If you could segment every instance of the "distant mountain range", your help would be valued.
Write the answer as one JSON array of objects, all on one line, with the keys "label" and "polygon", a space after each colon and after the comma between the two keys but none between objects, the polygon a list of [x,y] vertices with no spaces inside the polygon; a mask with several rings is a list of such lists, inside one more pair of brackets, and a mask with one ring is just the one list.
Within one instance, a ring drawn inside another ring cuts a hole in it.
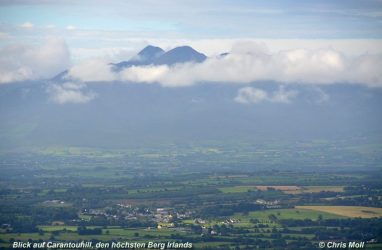
[{"label": "distant mountain range", "polygon": [[120,62],[113,65],[115,70],[120,70],[131,66],[146,65],[151,65],[149,64],[158,65],[173,65],[179,63],[184,63],[188,62],[199,63],[204,61],[207,57],[203,54],[195,50],[189,46],[185,46],[177,47],[166,52],[161,48],[149,45],[139,52],[136,56],[129,60]]},{"label": "distant mountain range", "polygon": [[[139,144],[158,144],[170,142],[187,143],[206,141],[217,141],[222,144],[234,141],[259,143],[269,141],[324,140],[362,138],[366,141],[382,141],[382,90],[378,88],[374,89],[359,85],[339,84],[320,86],[297,84],[284,85],[285,89],[295,91],[296,95],[291,102],[284,103],[266,100],[258,103],[241,103],[237,101],[238,94],[243,87],[258,89],[278,98],[281,83],[261,81],[244,84],[224,84],[218,83],[198,84],[187,87],[170,88],[162,87],[158,84],[141,84],[132,82],[115,84],[106,84],[99,82],[77,86],[67,86],[63,94],[64,99],[69,95],[77,99],[81,93],[92,93],[92,100],[80,103],[66,102],[61,104],[52,100],[51,86],[59,89],[67,82],[58,80],[63,80],[68,71],[64,71],[55,77],[54,81],[34,81],[0,85],[0,149],[40,146],[61,145],[100,147],[116,147],[135,146]],[[171,65],[184,62],[197,63],[203,62],[207,57],[188,46],[178,47],[166,52],[159,47],[147,46],[130,60],[112,64],[114,70],[118,71],[128,67],[140,65]]]}]

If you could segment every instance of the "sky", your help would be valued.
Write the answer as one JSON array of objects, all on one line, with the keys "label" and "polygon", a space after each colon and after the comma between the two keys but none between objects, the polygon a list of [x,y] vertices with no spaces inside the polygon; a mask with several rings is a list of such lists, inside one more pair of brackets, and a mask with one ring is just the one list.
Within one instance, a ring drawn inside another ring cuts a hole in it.
[{"label": "sky", "polygon": [[[51,77],[63,70],[84,65],[99,65],[93,59],[106,63],[127,60],[148,44],[157,45],[167,50],[179,45],[189,45],[210,57],[225,52],[230,52],[244,41],[256,44],[251,47],[256,50],[261,45],[263,53],[271,55],[273,61],[278,60],[286,55],[290,61],[289,51],[304,58],[299,64],[304,64],[308,60],[309,70],[316,67],[316,58],[344,71],[360,66],[377,68],[381,66],[382,42],[382,0],[346,1],[339,0],[317,1],[306,1],[276,0],[264,1],[242,0],[231,1],[225,0],[129,0],[125,1],[111,0],[80,1],[68,0],[63,1],[33,0],[0,0],[0,68],[0,83],[7,83],[21,80]],[[377,86],[382,76],[372,76],[367,79],[356,75],[357,81]],[[295,77],[270,79],[284,81],[307,80],[305,76],[298,75]],[[318,81],[325,82],[350,80],[350,75],[340,77],[335,77]],[[199,73],[203,75],[196,79],[183,78],[187,83],[202,80],[209,80],[205,73]],[[266,78],[269,76],[261,72],[261,77],[248,77],[242,81],[249,81]],[[256,64],[265,62],[263,56],[254,60]],[[131,72],[127,79],[141,79]],[[164,69],[157,68],[153,71],[141,70],[151,74]],[[286,67],[277,65],[284,75]],[[328,69],[324,68],[316,72],[321,74]],[[114,79],[122,76],[110,76],[106,79]],[[159,79],[154,77],[148,82],[154,82]],[[364,55],[373,57],[360,60]],[[170,79],[171,86],[178,85]],[[164,71],[173,73],[172,68]],[[360,75],[368,75],[362,71]]]}]

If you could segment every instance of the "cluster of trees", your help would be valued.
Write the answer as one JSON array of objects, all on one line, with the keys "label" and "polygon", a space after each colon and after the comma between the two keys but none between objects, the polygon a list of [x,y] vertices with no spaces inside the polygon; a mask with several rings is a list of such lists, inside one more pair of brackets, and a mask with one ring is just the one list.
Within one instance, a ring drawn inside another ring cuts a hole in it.
[{"label": "cluster of trees", "polygon": [[[93,216],[90,220],[86,221],[81,221],[80,224],[82,226],[99,226],[103,227],[110,226],[119,226],[125,228],[137,228],[141,227],[145,228],[148,227],[152,227],[156,228],[158,224],[154,221],[142,218],[143,219],[122,219],[124,218],[116,219],[111,217],[107,217],[103,215],[98,215],[100,216]],[[73,223],[74,226],[77,223]]]},{"label": "cluster of trees", "polygon": [[245,213],[250,211],[263,210],[265,206],[261,205],[247,202],[239,202],[241,203],[234,204],[218,205],[218,204],[206,207],[204,207],[200,210],[198,215],[203,218],[207,218],[221,216],[229,216],[234,214],[235,213],[241,212]]},{"label": "cluster of trees", "polygon": [[301,220],[289,219],[285,219],[278,221],[286,228],[284,231],[285,233],[292,232],[291,227],[306,227],[303,232],[295,232],[298,233],[315,234],[317,240],[338,239],[366,240],[373,239],[377,239],[378,241],[382,241],[382,218],[363,219],[359,218],[355,218],[353,219],[330,219],[320,220],[314,221],[309,219]]},{"label": "cluster of trees", "polygon": [[15,233],[34,232],[38,232],[37,225],[43,225],[50,224],[56,220],[68,222],[73,220],[78,219],[77,210],[71,207],[56,207],[34,206],[29,206],[25,207],[19,207],[14,211],[8,211],[2,210],[0,218],[0,224],[7,224],[11,225],[11,232]]}]

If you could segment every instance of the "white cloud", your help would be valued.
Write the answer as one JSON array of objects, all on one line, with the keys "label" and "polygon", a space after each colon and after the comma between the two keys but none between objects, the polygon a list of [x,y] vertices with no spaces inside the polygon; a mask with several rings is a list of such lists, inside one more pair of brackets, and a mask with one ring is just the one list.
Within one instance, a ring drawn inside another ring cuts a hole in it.
[{"label": "white cloud", "polygon": [[5,68],[1,69],[0,70],[0,83],[5,83],[21,81],[28,79],[30,79],[33,77],[33,73],[29,67],[24,67],[22,66],[12,70],[6,70]]},{"label": "white cloud", "polygon": [[29,22],[26,22],[20,25],[21,28],[29,29],[32,29],[34,27],[33,23]]},{"label": "white cloud", "polygon": [[72,25],[68,25],[67,27],[66,25],[66,29],[69,31],[77,30],[76,29],[76,27]]},{"label": "white cloud", "polygon": [[69,51],[64,40],[57,38],[47,38],[44,44],[40,46],[12,45],[0,49],[0,83],[7,83],[11,82],[42,78],[49,78],[68,68],[70,64],[70,56]]},{"label": "white cloud", "polygon": [[67,83],[59,84],[51,84],[47,89],[47,91],[50,95],[51,100],[58,104],[75,103],[86,103],[92,100],[97,96],[94,92],[90,91],[85,91],[86,86],[84,84],[72,82],[65,82]]},{"label": "white cloud", "polygon": [[236,102],[244,104],[254,104],[266,101],[270,102],[279,103],[289,103],[297,96],[298,92],[294,90],[285,90],[285,86],[280,86],[278,90],[271,93],[269,93],[266,91],[258,88],[248,87],[244,87],[238,90],[237,96],[234,99]]},{"label": "white cloud", "polygon": [[239,90],[237,96],[235,97],[235,101],[241,103],[247,104],[254,103],[258,103],[264,101],[268,99],[268,93],[265,91],[260,89],[249,87],[245,87],[240,89]]},{"label": "white cloud", "polygon": [[170,67],[165,65],[161,65],[157,66],[156,66],[151,65],[142,67],[136,66],[134,66],[126,69],[122,71],[120,75],[120,79],[125,81],[140,82],[153,83],[159,81],[160,81],[170,74]]},{"label": "white cloud", "polygon": [[289,103],[297,96],[298,92],[299,91],[293,90],[285,90],[285,88],[284,86],[280,86],[280,88],[269,97],[269,101],[279,103]]},{"label": "white cloud", "polygon": [[86,82],[101,81],[112,81],[116,80],[117,75],[113,72],[110,65],[100,60],[89,60],[77,65],[76,65],[69,70],[68,77],[78,80]]}]

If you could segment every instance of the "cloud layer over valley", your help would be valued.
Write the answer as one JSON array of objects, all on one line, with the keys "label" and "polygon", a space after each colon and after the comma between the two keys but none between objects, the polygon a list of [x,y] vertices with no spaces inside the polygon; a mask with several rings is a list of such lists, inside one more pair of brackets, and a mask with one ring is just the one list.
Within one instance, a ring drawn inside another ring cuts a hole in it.
[{"label": "cloud layer over valley", "polygon": [[[378,54],[347,55],[336,50],[328,48],[324,49],[294,49],[271,51],[266,44],[249,41],[236,42],[228,53],[208,57],[204,60],[197,62],[190,60],[186,60],[179,63],[158,63],[154,60],[141,63],[137,59],[139,55],[134,57],[129,61],[122,62],[122,67],[100,59],[90,59],[70,67],[70,54],[64,39],[48,38],[42,46],[30,46],[16,45],[5,47],[0,51],[0,83],[9,83],[30,80],[43,79],[49,82],[47,90],[51,100],[59,104],[70,103],[85,103],[95,98],[97,94],[87,89],[87,85],[95,82],[100,83],[127,83],[158,84],[164,87],[185,87],[197,84],[216,83],[244,85],[237,93],[235,101],[239,103],[252,104],[262,102],[289,103],[298,95],[296,91],[281,88],[277,91],[271,92],[246,86],[245,85],[254,82],[277,82],[284,85],[291,84],[327,85],[332,84],[357,84],[372,87],[382,87],[382,55]],[[181,46],[177,53],[171,55],[176,58],[184,56]],[[201,54],[189,47],[190,52],[200,56]],[[48,80],[62,71],[63,72],[52,80]]]},{"label": "cloud layer over valley", "polygon": [[48,86],[47,91],[50,95],[52,101],[59,104],[74,103],[85,103],[90,101],[95,98],[97,94],[91,91],[88,91],[85,89],[87,85],[78,83],[67,82],[63,84],[52,84]]},{"label": "cloud layer over valley", "polygon": [[213,82],[234,83],[248,83],[256,81],[274,81],[285,83],[318,84],[351,83],[378,87],[382,86],[382,55],[367,54],[356,56],[348,56],[332,49],[324,49],[312,50],[302,49],[286,50],[271,54],[266,46],[248,42],[236,43],[228,54],[207,58],[203,63],[185,63],[173,65],[139,65],[129,67],[118,72],[114,72],[111,65],[105,62],[92,60],[75,66],[69,70],[68,77],[82,82],[105,81],[122,81],[146,83],[157,83],[167,87],[189,86],[198,83]]}]

